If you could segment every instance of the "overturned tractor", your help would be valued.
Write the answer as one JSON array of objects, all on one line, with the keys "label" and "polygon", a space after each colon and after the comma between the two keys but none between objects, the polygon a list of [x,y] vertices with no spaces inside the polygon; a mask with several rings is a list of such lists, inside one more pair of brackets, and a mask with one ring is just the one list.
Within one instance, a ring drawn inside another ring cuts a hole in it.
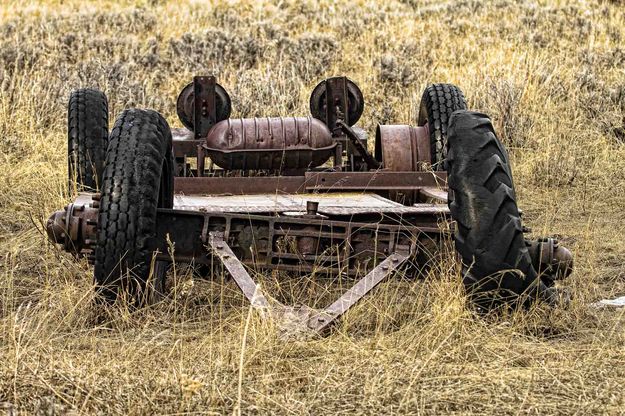
[{"label": "overturned tractor", "polygon": [[[538,298],[552,304],[559,298],[553,284],[572,272],[572,255],[553,238],[526,241],[516,198],[508,156],[486,115],[468,111],[462,91],[452,84],[432,84],[423,93],[416,125],[378,125],[372,146],[365,131],[355,126],[364,109],[363,95],[355,83],[344,77],[328,78],[317,85],[310,98],[310,116],[230,119],[231,103],[226,90],[211,77],[199,76],[183,89],[177,101],[177,113],[185,128],[171,129],[165,119],[155,111],[129,108],[120,115],[109,135],[107,99],[103,93],[89,88],[72,92],[69,104],[69,184],[80,191],[75,201],[51,216],[46,225],[50,239],[75,256],[86,256],[92,264],[99,296],[112,303],[124,292],[140,304],[151,298],[165,295],[168,265],[173,261],[206,265],[210,276],[216,263],[225,268],[253,306],[274,313],[295,312],[304,328],[321,332],[394,271],[401,269],[416,276],[426,268],[446,235],[452,232],[466,289],[477,304],[487,307],[504,303],[528,304]],[[246,269],[250,267],[299,273],[322,272],[354,276],[354,285],[326,309],[318,311],[307,308],[295,310],[268,299]]]}]

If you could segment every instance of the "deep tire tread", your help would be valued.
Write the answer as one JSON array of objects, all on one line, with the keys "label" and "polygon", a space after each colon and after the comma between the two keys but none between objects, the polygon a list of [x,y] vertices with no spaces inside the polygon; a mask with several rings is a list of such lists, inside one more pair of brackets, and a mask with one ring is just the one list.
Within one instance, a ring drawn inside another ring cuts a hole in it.
[{"label": "deep tire tread", "polygon": [[155,235],[157,207],[169,208],[173,207],[173,178],[172,173],[173,161],[171,132],[167,123],[161,115],[151,110],[130,109],[123,112],[116,122],[111,132],[106,164],[103,175],[102,192],[98,223],[97,242],[95,253],[95,279],[100,293],[109,301],[114,301],[121,289],[128,291],[131,296],[137,300],[145,288],[145,284],[149,276],[152,251],[150,244]]},{"label": "deep tire tread", "polygon": [[98,90],[92,89],[79,89],[71,93],[68,105],[68,174],[70,190],[72,189],[75,181],[78,191],[95,190],[100,185],[105,162],[108,139],[108,102],[105,94]]},{"label": "deep tire tread", "polygon": [[454,111],[467,109],[466,101],[463,92],[456,86],[452,84],[439,83],[429,85],[424,91],[421,100],[417,125],[422,126],[428,123],[430,132],[430,146],[432,166],[436,170],[446,170],[448,147],[448,126],[450,118]]},{"label": "deep tire tread", "polygon": [[455,231],[455,245],[466,271],[464,278],[468,291],[483,304],[487,302],[491,305],[507,298],[520,298],[530,299],[546,291],[533,267],[523,236],[523,229],[516,201],[516,197],[507,153],[495,135],[489,118],[483,114],[464,110],[453,113],[449,125],[449,146],[448,183],[450,191],[450,211],[457,224]]}]

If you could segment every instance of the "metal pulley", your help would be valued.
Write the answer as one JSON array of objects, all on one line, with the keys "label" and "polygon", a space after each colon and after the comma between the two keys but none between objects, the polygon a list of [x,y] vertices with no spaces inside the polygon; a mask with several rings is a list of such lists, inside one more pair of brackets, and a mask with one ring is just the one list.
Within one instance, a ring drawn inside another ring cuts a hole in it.
[{"label": "metal pulley", "polygon": [[196,138],[203,138],[213,125],[221,121],[229,118],[231,113],[231,100],[227,92],[220,84],[216,83],[214,76],[201,76],[194,77],[194,81],[185,86],[177,98],[177,114],[180,120],[186,128],[194,132]]},{"label": "metal pulley", "polygon": [[310,110],[313,117],[323,121],[332,131],[338,118],[344,121],[347,125],[352,126],[358,121],[362,114],[364,109],[364,100],[362,92],[354,82],[345,77],[334,77],[321,81],[314,89],[310,98]]}]

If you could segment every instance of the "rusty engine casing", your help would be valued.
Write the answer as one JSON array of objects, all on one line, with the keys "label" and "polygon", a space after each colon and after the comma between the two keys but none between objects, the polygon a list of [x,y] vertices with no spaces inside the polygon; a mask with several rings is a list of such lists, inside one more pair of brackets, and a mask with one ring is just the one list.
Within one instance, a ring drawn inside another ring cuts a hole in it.
[{"label": "rusty engine casing", "polygon": [[227,170],[270,170],[303,169],[318,167],[328,161],[334,153],[337,143],[333,140],[331,132],[323,122],[311,117],[276,117],[268,118],[226,119],[214,125],[208,133],[203,147],[206,154],[218,166]]}]

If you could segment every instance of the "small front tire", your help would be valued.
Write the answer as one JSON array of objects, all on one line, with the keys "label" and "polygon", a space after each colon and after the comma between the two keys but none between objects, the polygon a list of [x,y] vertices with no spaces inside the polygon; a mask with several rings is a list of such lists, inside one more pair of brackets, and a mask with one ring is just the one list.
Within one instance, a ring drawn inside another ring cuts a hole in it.
[{"label": "small front tire", "polygon": [[417,123],[418,126],[428,125],[430,136],[430,142],[431,162],[434,170],[441,171],[447,169],[448,135],[448,125],[452,114],[456,111],[461,110],[465,110],[467,107],[464,95],[460,88],[452,84],[431,84],[424,91],[421,99]]},{"label": "small front tire", "polygon": [[71,93],[68,106],[68,181],[70,191],[95,191],[100,185],[105,162],[108,139],[108,102],[104,93],[94,89],[79,89]]},{"label": "small front tire", "polygon": [[171,131],[166,121],[159,113],[149,110],[131,109],[123,112],[117,120],[111,133],[103,179],[99,214],[98,219],[94,274],[98,293],[110,303],[114,302],[120,293],[127,293],[133,302],[140,305],[148,300],[146,289],[148,280],[152,277],[157,288],[162,286],[167,268],[158,262],[152,267],[152,241],[156,234],[157,208],[173,208],[173,160]]}]

